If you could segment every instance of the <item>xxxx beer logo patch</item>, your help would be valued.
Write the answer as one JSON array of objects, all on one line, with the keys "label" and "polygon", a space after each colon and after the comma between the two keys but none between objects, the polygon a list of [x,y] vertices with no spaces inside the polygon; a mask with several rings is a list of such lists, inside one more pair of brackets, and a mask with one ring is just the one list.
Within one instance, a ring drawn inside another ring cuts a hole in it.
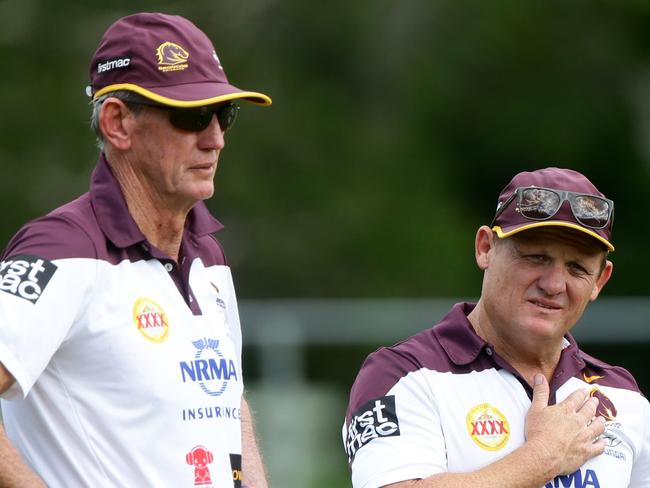
[{"label": "xxxx beer logo patch", "polygon": [[145,297],[139,297],[133,305],[133,318],[136,329],[148,340],[155,343],[163,342],[167,338],[169,331],[169,322],[166,314],[162,307],[152,300]]},{"label": "xxxx beer logo patch", "polygon": [[473,407],[467,415],[466,420],[467,431],[475,443],[483,449],[490,451],[497,451],[503,448],[508,442],[510,435],[510,426],[505,416],[496,408],[487,403],[483,403]]}]

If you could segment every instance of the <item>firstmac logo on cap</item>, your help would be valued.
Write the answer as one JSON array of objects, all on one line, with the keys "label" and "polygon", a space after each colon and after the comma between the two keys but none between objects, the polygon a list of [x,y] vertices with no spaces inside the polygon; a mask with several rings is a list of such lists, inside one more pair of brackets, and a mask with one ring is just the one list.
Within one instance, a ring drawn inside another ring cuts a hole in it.
[{"label": "firstmac logo on cap", "polygon": [[97,63],[97,73],[99,74],[117,69],[128,68],[132,59],[125,57],[123,58],[118,58],[109,60],[102,62]]},{"label": "firstmac logo on cap", "polygon": [[189,54],[187,50],[175,43],[167,41],[159,45],[156,51],[156,55],[158,63],[158,69],[163,72],[174,71],[179,71],[188,68],[188,64]]},{"label": "firstmac logo on cap", "polygon": [[134,304],[132,312],[135,325],[138,331],[148,340],[155,343],[163,342],[167,338],[169,331],[169,322],[166,314],[162,307],[152,300],[145,297],[139,297]]}]

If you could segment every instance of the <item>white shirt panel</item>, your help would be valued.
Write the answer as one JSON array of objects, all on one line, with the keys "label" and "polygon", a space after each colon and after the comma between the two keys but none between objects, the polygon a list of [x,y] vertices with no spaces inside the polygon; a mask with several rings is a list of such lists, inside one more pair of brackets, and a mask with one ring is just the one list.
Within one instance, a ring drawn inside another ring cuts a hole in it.
[{"label": "white shirt panel", "polygon": [[[61,303],[81,303],[85,297],[78,280],[98,280],[87,306],[61,315],[20,330],[20,341],[9,347],[18,358],[31,358],[18,361],[32,382],[38,379],[24,401],[2,403],[8,435],[30,463],[36,467],[51,487],[102,486],[194,486],[195,471],[208,472],[214,487],[233,486],[230,455],[241,455],[240,400],[243,388],[241,366],[241,340],[238,321],[227,321],[225,309],[236,309],[230,271],[224,266],[214,266],[205,270],[198,259],[192,264],[190,280],[204,315],[194,316],[164,266],[157,260],[122,262],[117,265],[91,260],[65,259],[56,263],[59,267],[37,305],[43,305],[43,310],[57,310],[44,300],[60,299]],[[197,454],[190,455],[197,446],[213,460],[202,468]],[[226,292],[222,304],[216,304],[217,293],[208,294],[213,286]],[[33,344],[43,342],[43,334],[51,344],[33,355]],[[33,304],[26,302],[16,307],[18,315]],[[13,308],[9,302],[20,298],[2,296],[0,301]],[[48,325],[53,319],[58,325],[50,331]],[[12,336],[2,335],[5,346]]]},{"label": "white shirt panel", "polygon": [[[387,397],[394,396],[396,413],[399,421],[400,435],[374,438],[370,443],[359,448],[355,455],[352,473],[353,486],[363,488],[376,487],[411,478],[423,478],[446,470],[446,456],[444,448],[444,435],[441,427],[438,403],[430,387],[424,370],[409,373],[387,393]],[[377,427],[381,423],[376,421],[370,427],[364,426],[362,421],[359,427],[360,440],[365,443],[373,433],[372,429]],[[347,423],[343,429],[343,439],[345,443],[349,433]],[[372,415],[380,421],[382,413]],[[377,410],[377,406],[371,405],[369,411]],[[379,409],[385,400],[379,399]]]},{"label": "white shirt panel", "polygon": [[240,322],[235,291],[230,268],[226,266],[213,266],[205,268],[197,259],[192,265],[190,276],[190,285],[199,303],[204,315],[219,317],[226,325],[236,349],[236,355],[239,363],[242,353],[242,339]]},{"label": "white shirt panel", "polygon": [[[523,445],[525,438],[525,418],[531,404],[525,389],[513,375],[505,370],[492,369],[462,374],[421,369],[402,377],[386,396],[394,395],[396,416],[399,424],[399,435],[372,438],[359,448],[352,463],[352,479],[354,488],[375,488],[406,479],[418,479],[444,472],[472,472],[496,461]],[[607,431],[612,437],[606,453],[590,460],[574,473],[551,480],[544,488],[597,486],[611,488],[648,488],[650,459],[647,447],[648,441],[649,404],[638,392],[597,385],[598,390],[611,400],[617,411],[616,419],[608,422]],[[574,378],[565,383],[557,392],[557,402],[561,401],[576,389],[597,387]],[[344,443],[349,433],[347,422],[343,430]],[[634,482],[630,482],[633,462],[636,470]]]},{"label": "white shirt panel", "polygon": [[[16,295],[0,291],[0,361],[13,375],[17,382],[1,396],[6,399],[17,399],[25,396],[47,365],[50,359],[69,333],[69,329],[80,309],[84,309],[89,287],[96,278],[96,261],[91,259],[75,259],[73,260],[55,260],[50,263],[57,267],[50,280],[42,289],[39,297],[35,303]],[[29,281],[24,273],[22,282]]]}]

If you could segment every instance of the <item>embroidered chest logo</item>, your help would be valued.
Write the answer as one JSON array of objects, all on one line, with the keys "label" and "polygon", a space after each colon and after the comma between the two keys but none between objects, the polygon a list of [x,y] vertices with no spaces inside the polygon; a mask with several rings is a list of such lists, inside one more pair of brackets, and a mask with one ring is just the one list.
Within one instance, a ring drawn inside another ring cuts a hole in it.
[{"label": "embroidered chest logo", "polygon": [[139,297],[134,304],[132,312],[135,326],[138,331],[148,340],[155,343],[161,343],[167,339],[169,332],[169,322],[166,314],[162,307],[152,300],[145,297]]},{"label": "embroidered chest logo", "polygon": [[157,47],[156,54],[159,70],[164,72],[173,71],[180,71],[188,68],[189,52],[178,44],[171,42],[164,42]]},{"label": "embroidered chest logo", "polygon": [[606,455],[622,461],[626,461],[626,455],[619,446],[622,444],[623,440],[620,435],[622,431],[621,427],[622,425],[617,419],[618,411],[611,399],[604,394],[599,388],[593,387],[588,396],[597,398],[599,401],[596,413],[597,416],[602,416],[606,421],[606,425],[605,432],[600,436],[606,441],[606,447],[604,453]]},{"label": "embroidered chest logo", "polygon": [[599,379],[603,379],[605,377],[603,376],[597,375],[593,375],[587,376],[587,374],[585,373],[583,373],[583,377],[585,381],[585,382],[590,383],[590,384]]},{"label": "embroidered chest logo", "polygon": [[220,291],[216,284],[214,284],[211,280],[210,283],[212,287],[215,291],[217,295],[216,300],[217,305],[224,309],[226,309],[226,305],[223,299],[220,298]]},{"label": "embroidered chest logo", "polygon": [[615,420],[617,415],[617,410],[615,406],[611,400],[601,391],[597,388],[594,388],[589,392],[589,396],[597,398],[599,402],[597,408],[596,415],[604,417],[606,421],[610,422]]},{"label": "embroidered chest logo", "polygon": [[508,442],[510,435],[510,428],[507,418],[496,408],[487,403],[483,403],[473,407],[467,415],[466,420],[467,430],[473,441],[480,447],[485,450],[492,451],[497,451],[503,448]]}]

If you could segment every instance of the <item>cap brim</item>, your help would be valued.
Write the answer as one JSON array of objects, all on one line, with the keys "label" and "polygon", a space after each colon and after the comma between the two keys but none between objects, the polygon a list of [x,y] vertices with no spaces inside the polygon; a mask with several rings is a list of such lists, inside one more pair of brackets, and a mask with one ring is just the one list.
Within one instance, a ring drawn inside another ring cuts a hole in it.
[{"label": "cap brim", "polygon": [[125,90],[132,91],[156,102],[165,105],[183,108],[190,108],[218,103],[230,100],[241,99],[262,106],[270,106],[272,102],[271,98],[261,93],[249,91],[244,91],[230,84],[208,82],[210,83],[196,83],[163,87],[156,87],[153,91],[135,84],[125,83],[106,86],[96,92],[92,98],[96,98],[107,93],[119,90]]},{"label": "cap brim", "polygon": [[607,247],[611,253],[615,250],[614,246],[606,239],[594,232],[582,226],[563,221],[550,221],[546,220],[546,221],[533,222],[513,227],[507,229],[503,229],[499,226],[495,226],[491,229],[496,232],[499,238],[507,238],[520,232],[534,228],[550,226],[570,228],[584,233],[596,239]]}]

